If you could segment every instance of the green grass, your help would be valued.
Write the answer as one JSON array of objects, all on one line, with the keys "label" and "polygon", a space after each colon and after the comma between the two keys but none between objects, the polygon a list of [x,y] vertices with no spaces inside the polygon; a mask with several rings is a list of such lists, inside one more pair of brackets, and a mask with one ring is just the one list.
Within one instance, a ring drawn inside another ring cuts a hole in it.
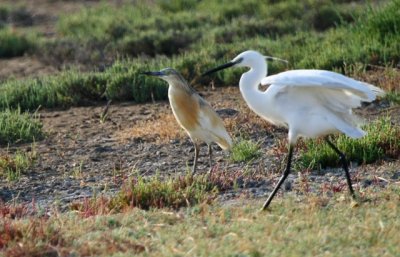
[{"label": "green grass", "polygon": [[[234,206],[201,205],[174,211],[167,209],[151,209],[147,211],[135,208],[126,210],[122,213],[101,215],[84,219],[79,213],[73,212],[46,217],[34,217],[14,219],[4,218],[0,221],[0,247],[6,256],[50,256],[58,254],[84,256],[88,255],[105,256],[129,256],[133,254],[141,256],[323,256],[396,256],[400,249],[398,233],[400,226],[399,190],[394,186],[379,192],[363,192],[370,200],[352,208],[348,201],[341,201],[335,198],[329,199],[322,196],[310,196],[306,202],[299,202],[289,197],[277,199],[271,209],[265,212],[259,212],[260,201],[239,202]],[[3,207],[8,218],[11,209]]]},{"label": "green grass", "polygon": [[18,181],[21,175],[29,169],[34,163],[37,158],[37,153],[33,146],[31,151],[28,152],[18,151],[12,154],[8,153],[0,156],[0,176],[8,180],[9,182]]},{"label": "green grass", "polygon": [[234,189],[237,185],[238,178],[245,184],[248,180],[260,179],[257,176],[246,174],[242,171],[230,171],[217,169],[208,174],[201,174],[194,176],[190,173],[163,178],[157,174],[153,176],[145,177],[138,175],[134,178],[124,183],[120,192],[111,197],[95,196],[85,201],[71,204],[71,210],[75,210],[82,214],[82,216],[87,217],[100,214],[106,214],[120,212],[133,207],[147,210],[156,208],[158,209],[167,208],[175,210],[185,207],[190,207],[202,204],[209,204],[213,202],[220,192]]},{"label": "green grass", "polygon": [[97,72],[83,73],[75,71],[68,71],[52,76],[45,76],[33,79],[19,80],[11,80],[0,85],[0,89],[2,93],[0,96],[0,108],[20,108],[23,110],[35,110],[40,106],[48,108],[57,107],[66,107],[84,105],[108,99],[113,100],[133,100],[139,102],[150,101],[152,94],[156,100],[167,98],[167,85],[159,82],[145,83],[150,79],[139,74],[139,71],[145,69],[146,65],[136,65],[132,62],[125,64],[116,63],[104,72]]},{"label": "green grass", "polygon": [[[399,60],[400,52],[397,42],[399,38],[398,25],[400,20],[398,13],[399,0],[390,1],[382,7],[357,3],[339,3],[334,4],[330,1],[296,1],[292,0],[268,3],[253,0],[249,2],[235,1],[206,1],[185,3],[160,1],[154,4],[144,5],[128,5],[121,8],[105,5],[96,8],[86,9],[79,13],[62,17],[58,25],[59,33],[64,37],[80,41],[84,44],[93,40],[103,42],[107,51],[135,57],[144,54],[152,56],[163,55],[171,56],[186,53],[194,53],[195,49],[207,49],[212,57],[216,46],[230,47],[235,54],[246,49],[254,48],[260,51],[289,59],[294,67],[311,68],[327,68],[342,67],[346,63],[355,61],[378,64]],[[260,49],[250,42],[260,39],[269,39],[272,43],[265,40]],[[223,58],[233,58],[232,54]]]},{"label": "green grass", "polygon": [[239,139],[234,145],[231,150],[230,159],[234,162],[248,162],[260,156],[261,154],[259,145],[250,140],[244,139]]},{"label": "green grass", "polygon": [[147,178],[139,176],[123,186],[123,189],[115,196],[110,198],[96,197],[84,202],[79,202],[72,204],[71,209],[79,211],[85,216],[90,216],[98,214],[102,214],[112,212],[120,212],[126,208],[136,207],[147,210],[151,208],[168,208],[177,209],[202,203],[208,203],[214,199],[218,192],[219,188],[222,188],[222,181],[217,176],[201,175],[193,177],[190,173],[183,176],[177,176],[162,179],[157,175]]},{"label": "green grass", "polygon": [[[351,16],[359,14],[359,5],[341,4],[334,5],[327,1],[318,1],[312,0],[301,2],[292,0],[266,4],[265,2],[253,0],[245,2],[234,0],[236,1],[206,1],[187,3],[182,3],[178,9],[177,2],[158,1],[151,4],[126,5],[120,8],[104,4],[96,8],[85,9],[75,14],[61,17],[58,26],[59,33],[66,37],[71,37],[82,40],[88,40],[93,38],[99,40],[118,40],[127,37],[131,37],[134,32],[138,39],[145,38],[140,35],[141,30],[153,31],[158,30],[160,37],[165,36],[169,30],[183,31],[195,28],[200,32],[199,39],[207,38],[207,30],[211,27],[226,27],[227,31],[235,28],[228,26],[240,20],[246,23],[253,18],[259,21],[260,26],[243,26],[240,31],[247,34],[241,36],[255,36],[254,31],[245,32],[252,27],[264,28],[262,32],[271,36],[292,33],[293,29],[304,30],[316,29],[323,30],[334,27],[340,24],[354,20]],[[314,8],[322,8],[322,12],[317,12]]]},{"label": "green grass", "polygon": [[11,110],[8,109],[0,112],[0,144],[7,144],[24,143],[31,142],[42,139],[44,137],[44,133],[42,129],[42,125],[36,116],[28,113],[23,113],[19,110],[21,109]]},{"label": "green grass", "polygon": [[34,39],[30,36],[25,35],[15,31],[9,28],[0,29],[0,58],[8,58],[12,57],[21,56],[29,51],[33,51],[35,47]]},{"label": "green grass", "polygon": [[389,92],[389,93],[385,95],[385,98],[390,102],[396,105],[400,105],[400,93],[398,92]]},{"label": "green grass", "polygon": [[33,16],[28,9],[19,4],[2,3],[0,7],[0,28],[5,27],[11,24],[19,26],[29,26],[33,25]]},{"label": "green grass", "polygon": [[[398,13],[400,0],[388,1],[381,5],[367,4],[346,1],[334,4],[330,1],[296,1],[292,0],[266,3],[259,1],[242,2],[237,0],[216,2],[211,0],[202,2],[160,1],[143,4],[139,3],[119,6],[103,3],[95,7],[86,8],[76,13],[63,16],[58,20],[56,36],[51,39],[39,38],[35,41],[34,54],[41,59],[59,67],[79,65],[95,71],[89,72],[67,71],[55,76],[45,76],[34,79],[7,81],[0,85],[0,108],[15,108],[19,105],[24,110],[34,110],[40,105],[50,108],[75,106],[108,99],[116,101],[132,100],[138,102],[167,99],[166,86],[162,81],[139,77],[138,72],[145,70],[155,70],[167,67],[173,67],[180,71],[186,79],[194,84],[207,84],[212,80],[218,85],[237,85],[242,69],[228,69],[209,77],[199,77],[205,70],[225,62],[244,50],[254,49],[266,54],[280,57],[290,61],[290,67],[280,64],[269,65],[269,73],[275,73],[288,68],[318,68],[341,70],[354,63],[371,64],[391,67],[400,61],[399,35],[398,30],[400,19]],[[16,38],[9,46],[18,48],[19,54],[25,53],[31,46],[19,47],[20,43],[15,43]],[[3,31],[7,37],[20,34],[18,28],[13,32],[7,29]],[[4,53],[10,54],[14,51],[5,50]]]},{"label": "green grass", "polygon": [[[25,113],[21,113],[20,109],[12,110],[6,110],[0,112],[0,144],[4,145],[9,144],[27,143],[36,141],[41,139],[44,137],[44,133],[42,129],[42,124],[34,114]],[[18,151],[14,153],[7,153],[0,155],[0,177],[6,178],[9,181],[17,181],[23,173],[33,165],[37,155],[33,144],[32,150],[28,152],[22,151]]]},{"label": "green grass", "polygon": [[[360,163],[371,163],[379,160],[388,159],[398,159],[400,156],[400,128],[392,123],[391,122],[389,117],[382,117],[377,120],[363,127],[363,128],[367,133],[367,135],[360,139],[352,139],[344,135],[340,135],[334,138],[333,142],[346,156],[349,161]],[[340,164],[339,158],[335,152],[322,140],[306,140],[304,149],[302,151],[299,161],[301,164],[302,168],[312,168],[310,169],[323,168],[329,166],[334,167]]]},{"label": "green grass", "polygon": [[[208,59],[204,51],[195,54],[178,56],[173,58],[165,58],[151,59],[147,61],[140,61],[136,59],[123,61],[117,61],[103,72],[79,72],[74,70],[62,72],[56,75],[44,76],[22,80],[10,80],[0,84],[0,109],[13,108],[21,108],[21,110],[35,110],[40,106],[48,108],[87,105],[100,101],[111,100],[121,101],[126,100],[134,101],[140,103],[152,100],[160,100],[167,99],[167,94],[168,84],[160,80],[141,75],[140,72],[151,70],[159,70],[166,67],[175,67],[189,82],[194,81],[195,84],[203,81],[197,76],[207,68],[217,63]],[[205,60],[198,64],[197,60]]]}]

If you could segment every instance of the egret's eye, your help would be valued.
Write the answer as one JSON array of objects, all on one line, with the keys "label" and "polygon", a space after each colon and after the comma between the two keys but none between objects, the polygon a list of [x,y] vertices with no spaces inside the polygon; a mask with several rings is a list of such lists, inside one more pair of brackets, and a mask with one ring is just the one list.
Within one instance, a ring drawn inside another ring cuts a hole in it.
[{"label": "egret's eye", "polygon": [[243,61],[243,57],[239,58],[235,61],[233,61],[237,64],[242,62]]}]

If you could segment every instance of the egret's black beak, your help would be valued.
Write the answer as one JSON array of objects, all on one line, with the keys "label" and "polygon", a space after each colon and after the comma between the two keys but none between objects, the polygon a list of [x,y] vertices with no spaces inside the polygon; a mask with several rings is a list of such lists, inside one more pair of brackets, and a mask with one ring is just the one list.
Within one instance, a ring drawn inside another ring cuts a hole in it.
[{"label": "egret's black beak", "polygon": [[139,73],[143,75],[156,76],[163,76],[164,74],[163,72],[159,71],[154,71],[156,72],[151,71],[148,71],[144,72]]},{"label": "egret's black beak", "polygon": [[225,64],[221,65],[217,67],[207,71],[200,76],[206,76],[217,71],[228,68],[233,66],[238,63],[236,62],[232,62],[232,61]]}]

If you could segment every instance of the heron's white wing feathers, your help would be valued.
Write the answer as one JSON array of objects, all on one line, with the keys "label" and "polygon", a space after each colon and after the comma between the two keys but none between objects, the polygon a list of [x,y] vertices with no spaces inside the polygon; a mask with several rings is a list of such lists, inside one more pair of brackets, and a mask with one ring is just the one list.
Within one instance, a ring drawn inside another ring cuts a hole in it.
[{"label": "heron's white wing feathers", "polygon": [[287,87],[300,87],[323,88],[335,90],[346,91],[350,94],[358,96],[360,100],[369,102],[374,100],[377,95],[383,95],[384,91],[372,85],[362,82],[353,79],[334,72],[322,70],[291,70],[274,75],[268,76],[261,80],[261,85],[268,85],[272,84],[277,85],[281,85]]}]

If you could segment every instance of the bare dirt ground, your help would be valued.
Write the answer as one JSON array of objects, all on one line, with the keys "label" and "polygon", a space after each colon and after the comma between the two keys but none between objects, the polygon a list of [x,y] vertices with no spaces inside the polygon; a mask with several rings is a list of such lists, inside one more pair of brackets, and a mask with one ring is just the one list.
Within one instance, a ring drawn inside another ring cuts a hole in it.
[{"label": "bare dirt ground", "polygon": [[[75,107],[68,110],[50,111],[41,111],[40,116],[47,134],[46,139],[35,144],[31,144],[9,148],[8,151],[16,151],[20,149],[37,152],[38,158],[32,170],[23,175],[20,181],[13,183],[2,182],[3,188],[0,197],[4,200],[18,199],[22,201],[30,201],[34,199],[39,202],[52,202],[56,199],[66,203],[72,199],[85,197],[97,192],[119,189],[123,181],[130,176],[143,175],[151,175],[158,172],[162,175],[167,175],[186,172],[192,163],[193,153],[192,143],[175,121],[167,102],[140,105],[129,103],[122,103],[111,106],[105,121],[100,118],[105,106],[87,107]],[[238,90],[233,88],[204,93],[212,96],[216,99],[225,94],[226,100],[216,104],[222,108],[225,104],[232,104],[232,99],[240,100]],[[237,167],[241,166],[225,162],[226,154],[214,145],[214,163],[219,169]],[[242,115],[224,115],[224,110],[229,113],[229,109],[222,109],[222,115],[225,119],[227,126],[233,128],[239,119],[242,123],[245,119]],[[209,170],[205,146],[203,146],[199,162],[199,172],[205,172]],[[243,129],[254,128],[251,124],[244,124]],[[266,135],[266,131],[258,134]]]},{"label": "bare dirt ground", "polygon": [[[22,175],[20,180],[15,182],[1,181],[0,198],[4,201],[29,202],[34,201],[43,207],[56,206],[65,210],[71,201],[100,194],[111,194],[119,190],[124,182],[130,177],[139,175],[146,176],[159,173],[162,177],[186,173],[192,164],[193,152],[192,143],[175,121],[167,102],[145,104],[119,103],[111,106],[106,119],[101,119],[100,115],[104,109],[104,105],[88,107],[76,107],[65,110],[43,110],[39,113],[48,137],[44,140],[31,144],[8,148],[12,152],[17,150],[36,151],[38,158],[33,167]],[[214,144],[214,157],[213,170],[225,171],[234,174],[250,174],[239,179],[239,189],[222,193],[221,199],[225,200],[242,195],[258,197],[266,195],[280,176],[280,168],[286,154],[285,145],[279,145],[286,136],[286,130],[273,127],[254,115],[245,105],[236,87],[201,90],[202,94],[221,114],[228,130],[234,137],[245,135],[260,143],[263,155],[250,163],[233,163],[227,154]],[[302,174],[295,171],[290,176],[285,186],[286,191],[301,194],[308,192],[316,192],[330,188],[332,192],[346,190],[346,183],[341,169],[336,168]],[[400,161],[390,160],[379,164],[357,166],[353,164],[351,171],[357,190],[372,186],[379,188],[399,181],[400,173]],[[204,173],[209,171],[206,146],[202,146],[198,172]],[[400,115],[398,110],[393,117]],[[363,112],[369,112],[366,107]]]}]

